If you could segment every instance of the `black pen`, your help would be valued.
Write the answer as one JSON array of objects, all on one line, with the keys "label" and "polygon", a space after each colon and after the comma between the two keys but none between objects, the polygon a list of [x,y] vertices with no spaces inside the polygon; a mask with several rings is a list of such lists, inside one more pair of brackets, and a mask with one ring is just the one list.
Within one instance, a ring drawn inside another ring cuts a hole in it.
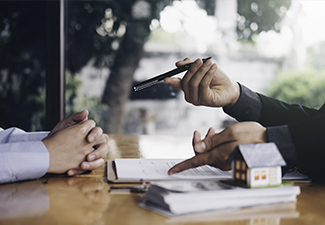
[{"label": "black pen", "polygon": [[145,185],[140,185],[138,186],[123,186],[113,187],[115,186],[110,187],[109,192],[114,193],[145,193],[147,191],[148,187]]},{"label": "black pen", "polygon": [[[194,63],[190,63],[188,64],[187,64],[172,70],[165,73],[152,78],[138,84],[134,86],[134,91],[139,91],[155,84],[163,80],[167,77],[170,77],[185,71],[189,69],[189,67]],[[203,63],[212,58],[213,57],[207,57],[209,58],[202,59]]]}]

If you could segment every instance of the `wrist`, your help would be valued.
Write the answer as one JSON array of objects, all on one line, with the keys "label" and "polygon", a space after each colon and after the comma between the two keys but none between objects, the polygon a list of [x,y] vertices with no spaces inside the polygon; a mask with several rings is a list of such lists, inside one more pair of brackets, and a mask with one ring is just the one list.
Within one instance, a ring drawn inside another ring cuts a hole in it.
[{"label": "wrist", "polygon": [[234,107],[238,100],[240,96],[240,92],[241,92],[240,86],[237,82],[233,81],[232,80],[232,84],[230,92],[232,96],[231,100],[229,104],[225,106],[225,108],[230,109]]},{"label": "wrist", "polygon": [[51,143],[50,138],[47,137],[42,140],[42,141],[49,153],[49,166],[47,172],[48,173],[56,173],[55,168],[54,170],[53,165],[52,158],[53,158],[52,153],[53,155],[52,151],[52,147]]}]

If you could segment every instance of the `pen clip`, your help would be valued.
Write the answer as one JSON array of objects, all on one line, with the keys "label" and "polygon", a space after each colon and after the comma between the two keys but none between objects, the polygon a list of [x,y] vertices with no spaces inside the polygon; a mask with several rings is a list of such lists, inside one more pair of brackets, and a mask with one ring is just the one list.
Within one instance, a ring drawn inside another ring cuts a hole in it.
[{"label": "pen clip", "polygon": [[139,91],[146,88],[151,86],[154,85],[160,81],[157,80],[152,80],[152,81],[141,84],[134,86],[134,91]]}]

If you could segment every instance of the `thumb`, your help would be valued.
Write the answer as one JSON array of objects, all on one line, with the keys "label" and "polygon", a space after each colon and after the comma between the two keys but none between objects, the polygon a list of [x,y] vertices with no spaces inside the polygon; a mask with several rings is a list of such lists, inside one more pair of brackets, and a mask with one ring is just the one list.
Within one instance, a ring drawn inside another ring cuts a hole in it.
[{"label": "thumb", "polygon": [[194,131],[192,141],[192,146],[194,147],[196,144],[201,142],[201,135],[199,131]]},{"label": "thumb", "polygon": [[207,152],[208,151],[218,146],[224,142],[224,140],[222,137],[222,131],[221,133],[217,133],[213,134],[209,132],[206,137],[202,140],[198,142],[194,145],[194,150],[199,153]]},{"label": "thumb", "polygon": [[164,82],[174,87],[175,88],[180,89],[178,90],[183,90],[181,84],[181,80],[180,78],[168,77],[164,79]]},{"label": "thumb", "polygon": [[199,132],[197,131],[195,131],[193,136],[192,145],[194,149],[194,151],[198,153],[202,153],[213,148],[214,146],[210,147],[212,148],[207,148],[206,143],[205,144],[204,140],[207,139],[206,141],[210,143],[209,139],[207,138],[213,136],[215,133],[215,129],[211,127],[210,127],[203,140],[201,140],[201,136]]},{"label": "thumb", "polygon": [[72,115],[72,120],[77,123],[80,122],[86,121],[88,118],[89,113],[88,110],[83,110],[83,111],[76,113]]}]

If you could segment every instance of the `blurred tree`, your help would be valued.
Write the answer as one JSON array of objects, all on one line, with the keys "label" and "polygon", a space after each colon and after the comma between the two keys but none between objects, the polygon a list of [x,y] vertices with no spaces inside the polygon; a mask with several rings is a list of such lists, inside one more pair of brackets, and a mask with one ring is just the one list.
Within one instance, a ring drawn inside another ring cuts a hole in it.
[{"label": "blurred tree", "polygon": [[276,78],[271,85],[268,96],[281,100],[290,104],[301,104],[308,107],[313,108],[318,108],[324,104],[325,94],[324,90],[325,78],[325,71],[321,71],[309,70],[311,71],[297,72],[285,73],[283,72],[278,74]]},{"label": "blurred tree", "polygon": [[[119,47],[114,55],[115,59],[114,64],[110,67],[111,73],[106,85],[105,91],[102,99],[103,103],[107,103],[110,108],[110,119],[106,131],[114,133],[119,133],[123,132],[124,126],[124,106],[130,94],[133,77],[135,71],[143,54],[143,47],[146,40],[150,33],[149,25],[154,18],[159,19],[159,13],[164,7],[173,1],[135,1],[125,0],[123,1],[114,1],[116,5],[112,10],[112,17],[116,17],[120,24],[115,27],[125,26],[125,33],[122,38],[118,41]],[[290,5],[290,0],[279,0],[269,1],[259,0],[255,1],[247,0],[244,1],[238,0],[238,12],[245,20],[244,24],[245,26],[244,30],[238,29],[238,34],[245,34],[247,25],[253,32],[248,35],[241,35],[251,40],[253,33],[259,33],[262,31],[274,30],[279,31],[280,29],[279,23],[285,14]],[[209,15],[213,15],[215,11],[215,0],[196,0],[199,6],[207,11]],[[251,23],[256,23],[257,27],[255,31]]]},{"label": "blurred tree", "polygon": [[[153,18],[159,18],[159,13],[164,7],[172,2],[171,0],[155,1],[149,1],[121,0],[117,1],[68,1],[68,14],[69,18],[67,42],[67,67],[73,74],[78,71],[91,59],[95,58],[95,66],[100,67],[110,67],[110,74],[101,101],[109,106],[109,121],[105,127],[105,132],[114,133],[122,133],[124,125],[123,117],[124,106],[129,97],[133,80],[133,75],[138,66],[143,54],[143,47],[146,40],[150,33],[150,24]],[[73,100],[69,101],[73,104]]]},{"label": "blurred tree", "polygon": [[291,0],[272,0],[268,1],[262,0],[238,0],[238,15],[237,32],[239,40],[248,41],[253,41],[253,36],[262,32],[272,30],[279,32],[281,28],[280,24],[281,20],[285,17],[286,13],[289,8],[291,4]]},{"label": "blurred tree", "polygon": [[[133,75],[143,55],[143,47],[150,33],[150,24],[153,19],[159,19],[159,14],[165,7],[173,2],[172,0],[120,0],[92,1],[67,1],[66,48],[67,52],[66,61],[66,66],[72,77],[80,71],[91,59],[95,59],[95,66],[100,68],[107,67],[111,70],[102,99],[103,106],[108,105],[110,110],[109,120],[104,132],[117,133],[123,132],[124,106],[129,97],[133,80]],[[3,84],[0,89],[1,114],[0,126],[6,127],[15,125],[27,130],[44,128],[44,108],[45,52],[45,1],[2,1],[0,9],[0,78]],[[278,22],[284,17],[285,11],[290,5],[290,0],[275,0],[271,1],[255,0],[238,1],[238,12],[241,16],[237,26],[240,39],[251,39],[253,34],[272,29],[279,30]],[[67,92],[67,108],[73,109],[78,93],[78,86],[74,79],[70,79],[72,83],[66,87],[72,89]],[[210,16],[214,14],[215,0],[195,0],[199,5],[207,11]],[[248,28],[252,32],[248,35],[244,35]],[[257,28],[252,26],[256,22]],[[30,121],[33,121],[33,128]]]}]

